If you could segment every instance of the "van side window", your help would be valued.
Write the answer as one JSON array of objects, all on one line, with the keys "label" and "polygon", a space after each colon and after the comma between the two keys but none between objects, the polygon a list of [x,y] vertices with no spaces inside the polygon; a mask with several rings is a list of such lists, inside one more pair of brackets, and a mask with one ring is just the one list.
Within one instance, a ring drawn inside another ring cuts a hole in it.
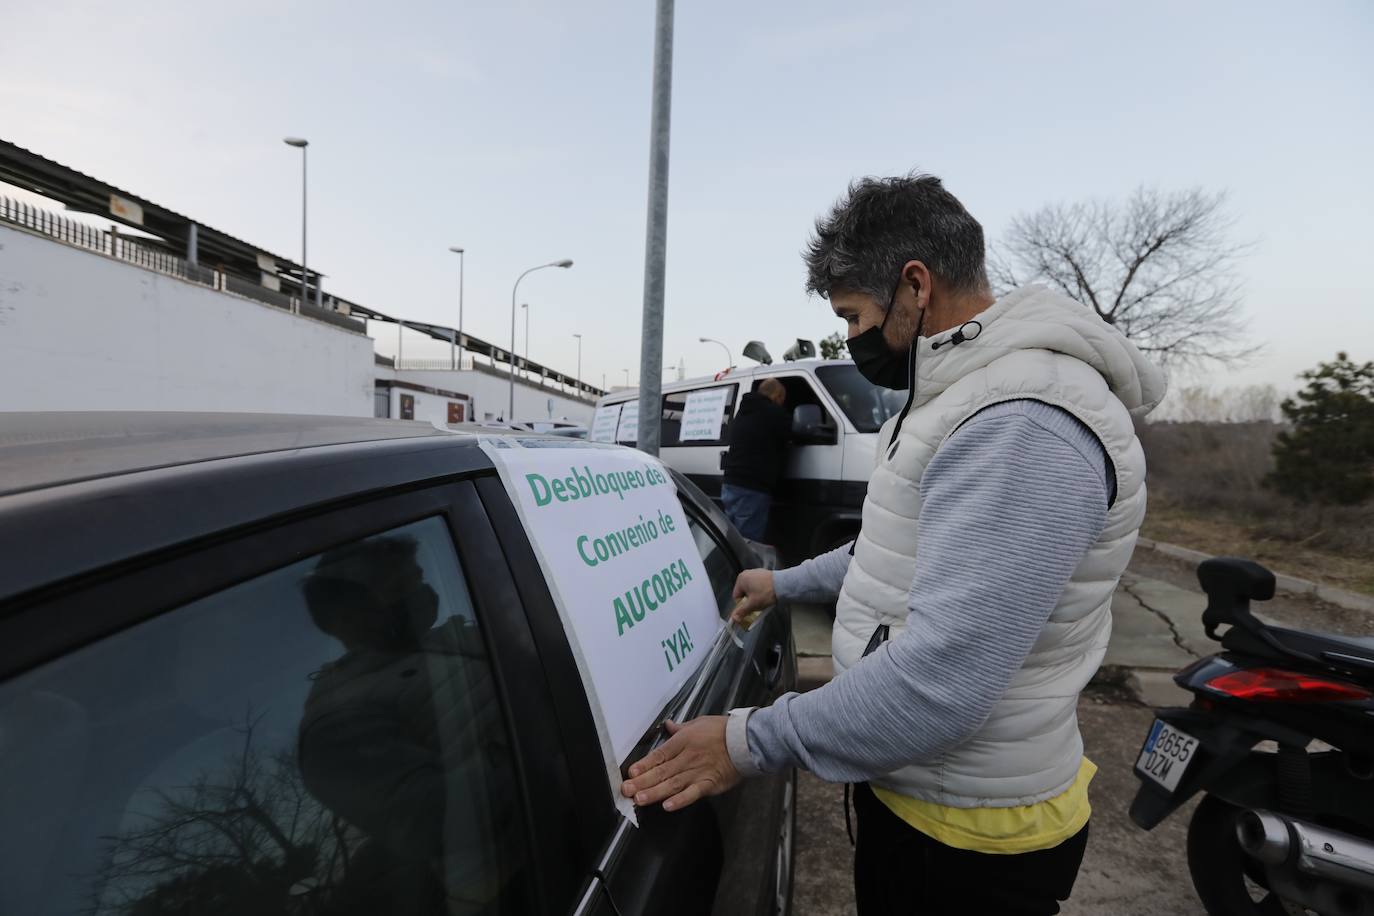
[{"label": "van side window", "polygon": [[[790,414],[798,405],[811,404],[819,406],[821,410],[823,422],[830,423],[834,422],[825,403],[821,399],[809,379],[803,376],[775,376],[774,378],[784,386],[787,395],[784,407]],[[763,379],[756,379],[752,390],[756,392]]]},{"label": "van side window", "polygon": [[[726,392],[720,434],[715,440],[693,439],[685,442],[681,440],[681,423],[686,409],[688,396],[695,392],[687,391],[664,394],[661,432],[661,446],[705,446],[728,444],[728,429],[734,413],[734,407],[738,385],[725,386]],[[724,386],[714,385],[709,389],[717,389]],[[705,388],[697,390],[709,390]]]},{"label": "van side window", "polygon": [[206,906],[223,913],[524,913],[532,911],[530,867],[514,755],[482,634],[447,526],[434,517],[327,550],[182,606],[0,685],[0,785],[21,790],[0,792],[0,821],[14,832],[0,842],[0,911],[23,916],[85,912],[120,914],[187,912]]}]

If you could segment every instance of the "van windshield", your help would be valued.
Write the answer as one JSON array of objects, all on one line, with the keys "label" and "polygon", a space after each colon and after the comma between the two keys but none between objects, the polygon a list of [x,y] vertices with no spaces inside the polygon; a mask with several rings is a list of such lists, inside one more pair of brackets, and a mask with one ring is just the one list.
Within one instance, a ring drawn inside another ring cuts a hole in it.
[{"label": "van windshield", "polygon": [[862,376],[854,364],[832,365],[818,367],[816,373],[825,387],[858,431],[862,433],[877,432],[886,420],[900,411],[905,401],[905,392],[878,388]]}]

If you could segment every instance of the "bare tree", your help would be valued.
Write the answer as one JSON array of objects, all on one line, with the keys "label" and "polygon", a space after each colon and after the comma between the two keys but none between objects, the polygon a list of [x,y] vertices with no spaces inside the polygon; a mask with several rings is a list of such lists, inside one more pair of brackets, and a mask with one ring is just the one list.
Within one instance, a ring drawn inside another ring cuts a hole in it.
[{"label": "bare tree", "polygon": [[1279,417],[1280,394],[1273,385],[1214,388],[1200,385],[1174,387],[1158,410],[1150,415],[1152,421],[1192,423],[1276,423]]},{"label": "bare tree", "polygon": [[140,825],[105,840],[108,845],[102,868],[93,878],[88,916],[149,916],[193,912],[205,914],[251,912],[268,916],[322,912],[324,902],[347,874],[351,857],[362,836],[312,798],[303,784],[295,752],[281,752],[265,758],[252,746],[256,721],[249,720],[241,729],[243,748],[213,775],[203,774],[184,787],[149,790]]},{"label": "bare tree", "polygon": [[991,278],[999,293],[1029,281],[1042,280],[1092,309],[1162,364],[1182,366],[1211,362],[1230,364],[1252,357],[1260,348],[1244,342],[1245,325],[1234,267],[1248,246],[1227,240],[1233,222],[1226,211],[1226,194],[1195,190],[1167,192],[1141,187],[1123,204],[1096,200],[1068,205],[1050,205],[1015,218],[989,263]]}]

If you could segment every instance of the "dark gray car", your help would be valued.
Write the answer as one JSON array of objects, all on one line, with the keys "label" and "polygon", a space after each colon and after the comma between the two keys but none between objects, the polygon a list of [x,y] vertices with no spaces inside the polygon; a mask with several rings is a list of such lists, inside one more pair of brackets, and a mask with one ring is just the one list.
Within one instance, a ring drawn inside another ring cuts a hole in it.
[{"label": "dark gray car", "polygon": [[[0,912],[8,916],[60,914],[666,914],[786,912],[790,901],[795,774],[748,781],[741,789],[674,814],[645,809],[634,828],[611,805],[592,712],[546,581],[514,508],[477,439],[408,422],[276,416],[111,414],[0,415]],[[697,715],[768,702],[795,683],[795,661],[786,614],[769,614],[747,635],[743,650],[725,641],[665,711]],[[692,484],[675,476],[678,494],[724,616],[735,576],[743,566],[767,562]],[[644,735],[631,760],[659,738],[657,727]]]}]

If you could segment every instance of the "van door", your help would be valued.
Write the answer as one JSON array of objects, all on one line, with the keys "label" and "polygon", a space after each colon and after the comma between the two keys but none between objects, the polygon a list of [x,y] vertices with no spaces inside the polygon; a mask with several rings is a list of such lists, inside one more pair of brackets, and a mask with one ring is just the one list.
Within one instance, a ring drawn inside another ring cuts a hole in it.
[{"label": "van door", "polygon": [[[793,442],[789,448],[783,478],[775,495],[769,526],[769,538],[790,564],[812,556],[833,545],[844,535],[835,531],[848,530],[848,524],[836,524],[841,518],[856,517],[862,501],[862,493],[856,502],[850,488],[844,482],[844,443],[847,437],[844,418],[838,415],[831,401],[819,391],[812,376],[805,372],[795,371],[771,376],[786,387],[787,397],[784,405],[790,412],[803,405],[813,405],[820,409],[823,434],[812,441]],[[762,376],[754,379],[754,391],[763,380]]]}]

